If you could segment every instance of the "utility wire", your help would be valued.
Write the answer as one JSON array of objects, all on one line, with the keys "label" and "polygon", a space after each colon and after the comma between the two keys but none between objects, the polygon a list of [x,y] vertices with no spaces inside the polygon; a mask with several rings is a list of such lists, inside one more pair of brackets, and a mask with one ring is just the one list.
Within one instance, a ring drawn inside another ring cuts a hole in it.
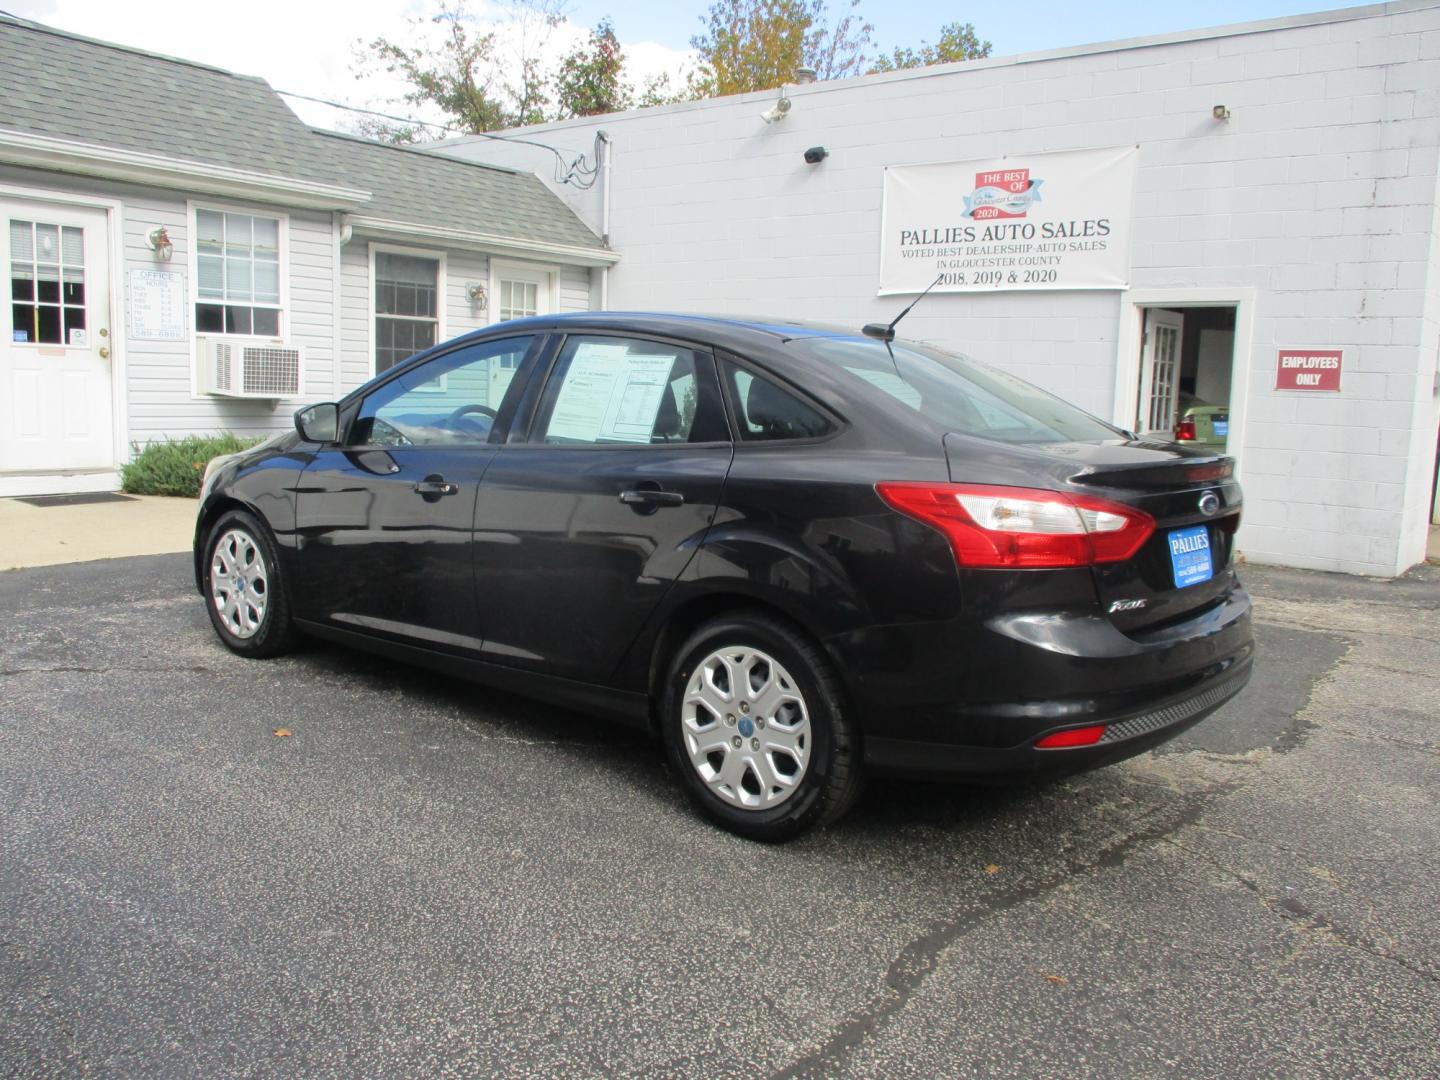
[{"label": "utility wire", "polygon": [[536,147],[550,152],[555,156],[555,179],[557,183],[573,185],[583,191],[593,187],[598,173],[598,135],[596,141],[596,163],[592,164],[583,152],[572,160],[567,160],[563,151],[551,145],[518,136],[481,132],[472,132],[443,123],[396,115],[372,109],[364,108],[310,95],[276,89],[283,96],[312,102],[351,112],[365,114],[403,123],[437,129],[443,132],[467,137],[474,136],[492,140]]}]

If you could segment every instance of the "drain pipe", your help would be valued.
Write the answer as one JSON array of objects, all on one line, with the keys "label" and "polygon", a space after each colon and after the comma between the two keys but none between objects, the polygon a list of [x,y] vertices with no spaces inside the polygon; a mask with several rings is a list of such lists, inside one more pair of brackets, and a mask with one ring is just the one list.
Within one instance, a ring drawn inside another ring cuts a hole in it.
[{"label": "drain pipe", "polygon": [[[610,248],[611,188],[611,168],[612,146],[611,139],[604,130],[599,130],[596,135],[597,141],[603,148],[602,175],[602,240],[606,247]],[[600,286],[600,310],[609,310],[608,289],[609,263],[601,267]]]}]

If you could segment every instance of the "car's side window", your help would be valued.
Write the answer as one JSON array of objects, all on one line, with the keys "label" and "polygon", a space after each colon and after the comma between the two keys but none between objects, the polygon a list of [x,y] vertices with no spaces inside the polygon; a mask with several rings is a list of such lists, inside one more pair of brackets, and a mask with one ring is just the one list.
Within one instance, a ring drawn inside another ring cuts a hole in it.
[{"label": "car's side window", "polygon": [[552,372],[538,413],[532,441],[548,445],[640,445],[714,441],[729,438],[720,425],[717,406],[707,400],[706,379],[713,383],[713,375],[708,375],[709,356],[678,345],[640,339],[581,335],[568,338]]},{"label": "car's side window", "polygon": [[740,437],[744,441],[766,441],[815,438],[827,435],[835,430],[835,425],[824,415],[775,382],[728,361],[723,361],[722,368],[735,407],[736,419]]},{"label": "car's side window", "polygon": [[352,445],[410,446],[459,446],[484,444],[511,382],[535,338],[530,335],[464,346],[412,368],[365,397],[347,440]]}]

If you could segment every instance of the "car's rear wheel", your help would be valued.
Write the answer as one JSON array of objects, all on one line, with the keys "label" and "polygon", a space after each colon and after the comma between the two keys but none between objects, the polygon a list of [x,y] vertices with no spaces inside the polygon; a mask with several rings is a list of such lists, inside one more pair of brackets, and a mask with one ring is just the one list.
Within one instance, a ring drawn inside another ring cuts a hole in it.
[{"label": "car's rear wheel", "polygon": [[224,513],[211,528],[206,545],[205,591],[210,618],[222,642],[237,654],[257,658],[276,656],[291,649],[296,637],[282,580],[278,555],[268,529],[251,514],[237,510]]},{"label": "car's rear wheel", "polygon": [[757,840],[783,840],[838,819],[853,803],[863,784],[859,749],[840,683],[821,649],[796,628],[759,613],[735,613],[704,624],[674,653],[662,706],[662,734],[671,759],[693,801],[706,816],[731,831]]}]

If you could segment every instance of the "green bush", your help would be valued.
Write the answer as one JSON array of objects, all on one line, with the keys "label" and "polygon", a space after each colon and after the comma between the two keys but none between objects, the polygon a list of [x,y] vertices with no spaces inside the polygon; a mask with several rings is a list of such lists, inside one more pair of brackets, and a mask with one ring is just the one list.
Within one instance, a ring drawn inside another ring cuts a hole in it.
[{"label": "green bush", "polygon": [[260,439],[243,439],[229,433],[210,436],[196,436],[150,443],[143,447],[136,443],[134,459],[121,468],[122,490],[134,494],[194,497],[198,496],[205,467],[212,458],[241,451],[257,444]]}]

